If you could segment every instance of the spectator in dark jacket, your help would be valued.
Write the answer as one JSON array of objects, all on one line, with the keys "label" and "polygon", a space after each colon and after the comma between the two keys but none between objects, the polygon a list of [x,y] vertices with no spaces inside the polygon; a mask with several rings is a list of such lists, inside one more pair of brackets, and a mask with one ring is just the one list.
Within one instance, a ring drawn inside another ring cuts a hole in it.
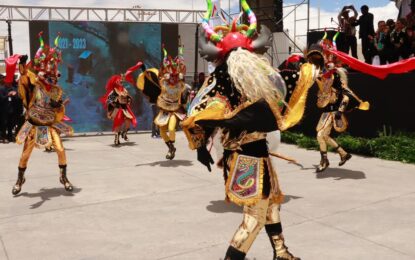
[{"label": "spectator in dark jacket", "polygon": [[375,34],[374,25],[374,18],[373,14],[369,13],[369,8],[367,5],[363,5],[361,8],[362,15],[360,16],[358,21],[356,21],[356,25],[360,26],[359,27],[359,38],[361,39],[362,47],[362,52],[365,59],[365,62],[370,64],[372,63],[373,51],[373,45],[371,41],[371,38],[373,38]]},{"label": "spectator in dark jacket", "polygon": [[376,32],[376,34],[374,38],[374,44],[380,59],[380,65],[384,65],[388,63],[392,63],[396,60],[393,58],[394,46],[391,41],[390,34],[391,36],[391,31],[389,27],[385,22],[386,21],[379,21],[378,24],[378,28]]},{"label": "spectator in dark jacket", "polygon": [[414,27],[410,28],[407,28],[407,34],[409,41],[410,55],[415,54],[415,34]]},{"label": "spectator in dark jacket", "polygon": [[7,115],[6,111],[7,93],[6,88],[4,82],[4,76],[0,75],[0,142],[6,142],[7,138],[6,133],[6,125]]},{"label": "spectator in dark jacket", "polygon": [[395,28],[392,32],[390,36],[390,39],[393,46],[393,62],[395,62],[399,60],[399,58],[406,59],[410,56],[410,44],[408,36],[406,32],[406,22],[405,18],[399,18],[397,22],[396,23]]}]

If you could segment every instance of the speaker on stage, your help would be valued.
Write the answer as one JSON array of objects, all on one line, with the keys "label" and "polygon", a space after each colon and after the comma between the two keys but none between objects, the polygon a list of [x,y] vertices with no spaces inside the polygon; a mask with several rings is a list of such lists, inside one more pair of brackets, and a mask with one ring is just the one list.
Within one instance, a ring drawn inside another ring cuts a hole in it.
[{"label": "speaker on stage", "polygon": [[[325,31],[323,30],[312,30],[307,33],[307,44],[308,48],[311,44],[317,43],[323,38]],[[340,33],[336,41],[337,48],[339,51],[346,52],[345,36],[344,33]],[[328,35],[328,39],[332,40],[334,36],[337,32],[335,29],[331,29],[326,31]]]},{"label": "speaker on stage", "polygon": [[263,24],[267,26],[273,32],[283,32],[283,0],[248,0],[247,2],[253,11],[256,15],[259,24]]}]

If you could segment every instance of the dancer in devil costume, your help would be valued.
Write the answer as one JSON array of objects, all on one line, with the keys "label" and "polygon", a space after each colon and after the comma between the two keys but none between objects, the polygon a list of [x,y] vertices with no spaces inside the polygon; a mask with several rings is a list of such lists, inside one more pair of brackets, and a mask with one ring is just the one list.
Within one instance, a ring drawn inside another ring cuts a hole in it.
[{"label": "dancer in devil costume", "polygon": [[107,117],[113,121],[113,127],[112,129],[115,134],[114,144],[119,146],[120,142],[120,135],[125,141],[129,141],[127,133],[132,124],[134,128],[138,124],[135,116],[130,106],[132,99],[127,90],[124,86],[124,84],[130,83],[134,86],[134,81],[131,74],[142,66],[141,61],[134,66],[128,69],[125,74],[117,75],[113,75],[108,81],[106,87],[106,93],[100,100],[103,104],[105,109],[107,109]]},{"label": "dancer in devil costume", "polygon": [[[282,260],[300,259],[292,255],[285,245],[279,211],[283,198],[275,169],[271,163],[266,139],[267,133],[277,130],[284,130],[298,123],[303,116],[307,93],[318,73],[315,65],[308,63],[302,64],[298,81],[288,102],[285,102],[286,87],[282,78],[263,56],[252,53],[263,51],[269,45],[270,31],[264,25],[258,34],[255,15],[244,0],[241,1],[241,6],[249,18],[250,25],[237,25],[237,17],[231,25],[211,28],[209,21],[212,14],[212,2],[208,0],[208,9],[203,20],[199,41],[200,53],[208,60],[216,63],[216,69],[207,79],[189,107],[186,118],[181,124],[188,139],[190,148],[197,150],[198,160],[210,170],[213,160],[206,147],[209,139],[218,129],[222,131],[223,161],[217,165],[223,165],[225,183],[226,199],[236,204],[244,206],[244,214],[243,221],[231,241],[225,257],[226,260],[243,259],[263,226],[270,239],[275,259]],[[283,110],[284,106],[290,108]]]},{"label": "dancer in devil costume", "polygon": [[360,102],[358,108],[362,110],[369,110],[369,103],[363,101],[354,94],[348,86],[347,70],[341,67],[341,63],[337,62],[335,56],[323,50],[329,48],[335,48],[335,44],[332,44],[325,36],[322,42],[323,46],[314,45],[307,55],[309,57],[314,56],[319,56],[325,61],[325,65],[320,76],[316,81],[319,89],[318,92],[317,106],[322,110],[322,114],[316,128],[321,157],[321,161],[316,171],[321,172],[325,170],[329,165],[329,161],[327,155],[327,151],[328,145],[334,148],[337,153],[339,153],[340,159],[339,166],[343,165],[353,156],[344,150],[330,135],[332,129],[340,133],[345,131],[348,126],[348,122],[345,116],[345,113],[354,101]]},{"label": "dancer in devil costume", "polygon": [[18,144],[24,143],[23,151],[19,162],[17,182],[13,188],[12,192],[15,196],[20,192],[25,181],[24,175],[26,170],[28,161],[30,157],[34,147],[43,148],[53,146],[58,156],[59,167],[60,171],[60,181],[64,186],[67,191],[72,191],[73,187],[67,177],[67,163],[65,151],[59,134],[73,135],[73,129],[69,126],[62,122],[65,114],[65,110],[62,99],[63,90],[57,84],[59,76],[58,65],[61,61],[61,52],[59,48],[59,36],[54,40],[55,47],[45,45],[42,37],[42,33],[39,33],[40,47],[36,53],[34,60],[30,63],[26,65],[27,56],[20,56],[19,69],[20,75],[18,90],[24,106],[26,109],[26,120],[18,134],[16,140]]},{"label": "dancer in devil costume", "polygon": [[160,111],[154,121],[155,124],[159,127],[161,136],[168,148],[166,159],[172,160],[175,156],[176,149],[174,145],[175,141],[177,123],[183,120],[185,116],[185,109],[190,88],[184,81],[184,77],[186,73],[186,68],[183,56],[183,47],[179,45],[179,53],[177,57],[172,58],[163,47],[164,57],[160,71],[154,68],[147,69],[140,75],[137,81],[137,86],[149,99],[150,103],[157,104]]}]

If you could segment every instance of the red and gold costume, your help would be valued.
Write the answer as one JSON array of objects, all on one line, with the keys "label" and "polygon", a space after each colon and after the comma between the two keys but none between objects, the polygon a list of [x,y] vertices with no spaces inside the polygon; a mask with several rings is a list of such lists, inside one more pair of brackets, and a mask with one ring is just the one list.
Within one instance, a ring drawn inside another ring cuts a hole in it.
[{"label": "red and gold costume", "polygon": [[[243,220],[233,237],[225,257],[226,260],[236,260],[243,259],[262,228],[264,227],[270,239],[275,260],[298,259],[291,254],[285,245],[279,211],[283,198],[275,168],[272,164],[266,139],[267,134],[276,130],[286,130],[299,122],[303,116],[307,93],[314,82],[317,73],[313,64],[307,63],[302,65],[298,81],[288,102],[285,102],[286,86],[280,75],[263,56],[252,52],[262,52],[269,44],[270,31],[264,26],[257,32],[255,15],[244,0],[240,3],[249,18],[250,25],[236,25],[236,18],[231,25],[211,28],[209,22],[212,11],[212,2],[208,0],[208,9],[203,20],[199,44],[201,55],[217,64],[216,69],[207,79],[188,108],[187,117],[181,124],[188,140],[190,148],[197,150],[198,160],[210,170],[213,161],[206,147],[210,137],[220,130],[222,134],[222,143],[224,150],[222,161],[218,165],[223,165],[226,199],[236,204],[244,206]],[[287,104],[290,109],[284,109]]]},{"label": "red and gold costume", "polygon": [[140,75],[137,81],[137,86],[149,99],[150,103],[157,105],[160,111],[153,122],[160,128],[160,134],[169,149],[165,159],[172,160],[175,156],[176,149],[174,145],[176,132],[177,123],[181,121],[185,118],[185,108],[190,87],[187,86],[184,80],[184,77],[186,73],[186,68],[183,57],[183,50],[181,46],[179,49],[179,54],[175,59],[168,55],[166,50],[164,48],[164,59],[160,71],[154,68],[147,69]]},{"label": "red and gold costume", "polygon": [[53,146],[58,156],[58,160],[60,171],[60,181],[64,186],[67,191],[73,191],[73,186],[69,181],[66,174],[67,163],[65,151],[60,136],[62,134],[69,135],[73,135],[73,129],[64,123],[65,109],[62,99],[62,88],[56,84],[59,77],[58,65],[61,61],[61,53],[59,47],[59,35],[55,41],[55,47],[46,46],[43,42],[42,33],[39,34],[41,44],[35,56],[34,60],[30,63],[26,65],[27,56],[20,56],[19,71],[21,75],[19,81],[18,91],[26,111],[26,121],[17,135],[16,139],[16,143],[20,144],[24,143],[23,151],[20,160],[18,170],[18,178],[12,192],[15,195],[19,193],[25,180],[24,174],[30,157],[34,147],[41,148]]},{"label": "red and gold costume", "polygon": [[128,82],[134,85],[134,82],[131,74],[142,66],[142,62],[140,62],[132,67],[128,69],[125,74],[117,75],[112,76],[108,81],[106,87],[106,93],[100,100],[103,104],[105,109],[107,109],[107,117],[113,121],[113,127],[112,129],[115,134],[114,144],[119,146],[120,142],[120,135],[125,141],[129,141],[127,133],[132,124],[136,128],[137,121],[135,116],[130,106],[132,99],[127,90],[123,85]]}]

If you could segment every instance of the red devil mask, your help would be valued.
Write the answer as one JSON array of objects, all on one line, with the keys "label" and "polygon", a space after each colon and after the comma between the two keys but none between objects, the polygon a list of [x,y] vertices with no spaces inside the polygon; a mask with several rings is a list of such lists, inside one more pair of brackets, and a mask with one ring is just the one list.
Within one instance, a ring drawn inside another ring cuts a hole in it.
[{"label": "red devil mask", "polygon": [[199,44],[200,54],[209,61],[212,61],[225,58],[232,50],[239,48],[243,48],[253,52],[262,50],[268,46],[271,33],[267,27],[263,26],[261,28],[261,33],[257,33],[257,21],[255,15],[246,2],[246,0],[241,0],[241,5],[244,11],[248,16],[249,22],[249,26],[244,24],[237,25],[237,22],[242,14],[242,13],[236,18],[233,21],[231,25],[227,25],[217,26],[213,28],[208,24],[213,12],[212,0],[207,0],[208,8],[202,21],[202,29],[199,38]]}]

